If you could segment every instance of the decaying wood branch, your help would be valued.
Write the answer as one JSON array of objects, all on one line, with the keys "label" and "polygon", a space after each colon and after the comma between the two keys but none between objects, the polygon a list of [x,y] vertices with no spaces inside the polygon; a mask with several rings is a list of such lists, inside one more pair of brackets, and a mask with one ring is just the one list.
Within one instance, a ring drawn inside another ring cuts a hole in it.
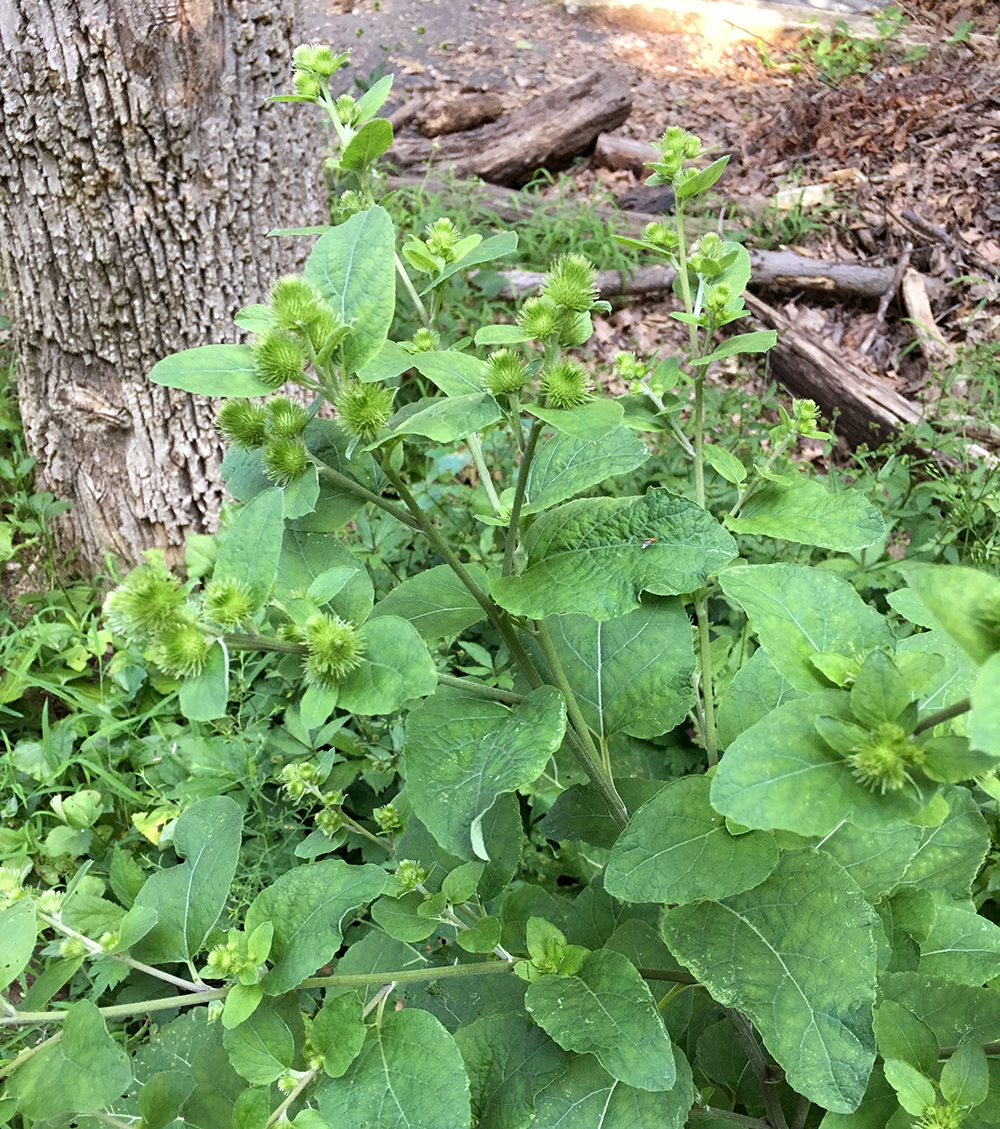
[{"label": "decaying wood branch", "polygon": [[829,419],[837,415],[837,431],[853,446],[887,439],[902,426],[919,422],[921,415],[918,407],[899,394],[885,381],[861,369],[840,354],[830,351],[823,342],[794,327],[784,314],[748,293],[745,297],[747,307],[760,328],[771,328],[778,332],[777,343],[768,354],[769,373],[794,395],[814,400]]},{"label": "decaying wood branch", "polygon": [[628,85],[614,74],[595,70],[565,85],[537,97],[495,123],[433,141],[422,139],[397,139],[388,153],[393,163],[401,169],[434,166],[450,166],[462,177],[478,177],[496,184],[522,186],[541,168],[556,170],[566,167],[574,157],[590,150],[599,134],[621,125],[628,117],[633,103]]},{"label": "decaying wood branch", "polygon": [[[752,251],[753,272],[751,285],[758,288],[816,292],[863,298],[875,298],[885,292],[893,279],[893,267],[873,268],[860,263],[843,262],[835,263],[806,258],[789,251]],[[632,274],[623,276],[619,271],[599,271],[596,280],[602,298],[645,295],[669,290],[676,276],[670,267],[651,266],[639,268]],[[512,298],[539,290],[545,276],[541,272],[509,271],[502,274],[508,280],[499,297]]]}]

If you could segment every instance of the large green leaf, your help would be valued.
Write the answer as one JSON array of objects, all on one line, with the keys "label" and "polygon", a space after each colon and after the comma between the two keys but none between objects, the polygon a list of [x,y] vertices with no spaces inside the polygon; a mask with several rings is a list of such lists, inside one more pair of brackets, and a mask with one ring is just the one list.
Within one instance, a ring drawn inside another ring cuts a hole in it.
[{"label": "large green leaf", "polygon": [[717,900],[745,891],[763,881],[778,866],[778,851],[771,833],[755,830],[734,837],[726,827],[726,820],[709,806],[710,781],[704,776],[688,776],[666,787],[638,810],[614,846],[605,871],[605,888],[614,896],[628,902],[656,902],[681,904],[699,899]]},{"label": "large green leaf", "polygon": [[[247,1084],[232,1068],[222,1042],[224,1031],[220,1023],[207,1024],[203,1008],[194,1008],[176,1020],[159,1028],[146,1044],[139,1048],[134,1061],[136,1080],[143,1085],[158,1074],[167,1071],[175,1071],[195,1081],[195,1089],[183,1102],[183,1118],[185,1123],[198,1129],[233,1129],[233,1105]],[[136,1110],[128,1107],[120,1112],[127,1117],[135,1114]]]},{"label": "large green leaf", "polygon": [[393,143],[393,127],[387,119],[378,118],[364,123],[340,155],[340,164],[343,169],[360,170],[376,161]]},{"label": "large green leaf", "polygon": [[947,565],[912,564],[903,566],[902,570],[912,589],[916,591],[939,625],[980,665],[1000,649],[1000,579],[973,569]]},{"label": "large green leaf", "polygon": [[[612,848],[621,833],[621,827],[613,818],[604,799],[591,783],[573,785],[561,792],[539,826],[548,838],[559,841],[581,841],[605,848]],[[634,812],[666,786],[667,781],[632,777],[616,777],[616,788],[628,811]]]},{"label": "large green leaf", "polygon": [[784,703],[804,696],[804,691],[795,689],[776,669],[763,649],[758,649],[737,672],[730,685],[722,697],[716,714],[719,744],[722,749],[728,748],[738,735]]},{"label": "large green leaf", "polygon": [[663,489],[651,488],[641,497],[584,499],[567,503],[537,517],[523,541],[528,566],[522,575],[495,578],[490,591],[501,606],[514,613],[540,619],[553,614],[576,612],[600,620],[612,619],[640,606],[640,594],[645,590],[661,596],[694,591],[736,554],[735,542],[704,509]]},{"label": "large green leaf", "polygon": [[345,915],[372,901],[381,893],[386,881],[386,872],[375,865],[350,865],[337,858],[294,868],[258,894],[247,911],[245,930],[250,935],[259,925],[269,922],[275,927],[268,961],[273,965],[261,982],[268,995],[279,995],[294,988],[334,956],[342,942],[341,923]]},{"label": "large green leaf", "polygon": [[229,699],[229,653],[221,640],[216,640],[210,647],[201,671],[196,675],[187,677],[181,686],[179,700],[181,711],[189,721],[211,721],[221,717],[226,713]]},{"label": "large green leaf", "polygon": [[483,392],[486,363],[471,355],[450,350],[432,352],[414,354],[412,364],[421,374],[429,379],[443,392],[448,396],[461,396],[475,392]]},{"label": "large green leaf", "polygon": [[893,890],[916,854],[921,840],[921,829],[906,823],[860,828],[851,823],[844,823],[824,839],[821,848],[830,853],[860,886],[868,901],[873,904]]},{"label": "large green leaf", "polygon": [[594,1054],[604,1068],[617,1079],[640,1090],[669,1091],[677,1081],[672,1045],[648,987],[627,957],[615,951],[603,949],[587,955],[574,976],[544,975],[529,985],[524,1003],[535,1020],[563,1049]]},{"label": "large green leaf", "polygon": [[678,1080],[671,1090],[657,1092],[633,1088],[614,1078],[589,1054],[574,1058],[567,1072],[538,1095],[535,1125],[540,1129],[657,1129],[683,1129],[694,1101],[694,1093],[690,1068],[680,1051],[674,1049]]},{"label": "large green leaf", "polygon": [[[274,483],[265,472],[261,448],[247,449],[232,445],[226,452],[220,470],[228,492],[237,500],[247,503],[260,494],[274,488]],[[320,486],[316,466],[310,465],[300,480],[282,490],[284,517],[289,520],[300,519],[313,513],[320,496]],[[357,510],[363,504],[359,498]]]},{"label": "large green leaf", "polygon": [[23,1118],[40,1121],[63,1118],[74,1113],[88,1114],[101,1109],[116,1100],[131,1083],[132,1072],[128,1057],[115,1040],[108,1034],[104,1020],[96,1006],[88,1000],[79,1000],[66,1011],[60,1040],[39,1050],[6,1081],[5,1096],[17,1099],[17,1109]]},{"label": "large green leaf", "polygon": [[728,527],[738,533],[762,535],[842,551],[860,550],[885,537],[886,527],[881,514],[860,492],[850,490],[832,495],[816,478],[767,482],[753,493],[736,518],[726,518]]},{"label": "large green leaf", "polygon": [[[377,603],[371,615],[371,621],[385,615],[402,617],[410,622],[426,641],[459,634],[467,627],[485,618],[486,612],[448,565],[440,565],[412,576],[390,591],[386,597]],[[468,564],[467,569],[482,591],[486,589],[488,577],[480,565]]]},{"label": "large green leaf", "polygon": [[338,681],[338,707],[360,715],[388,714],[396,711],[405,701],[432,695],[437,687],[437,673],[433,659],[415,627],[405,620],[394,616],[386,616],[367,622],[363,630],[365,653],[363,662]]},{"label": "large green leaf", "polygon": [[253,593],[255,609],[261,607],[271,593],[276,578],[284,531],[283,518],[283,490],[273,487],[257,495],[241,509],[221,544],[213,574],[213,579],[238,581],[248,585]]},{"label": "large green leaf", "polygon": [[899,1110],[896,1093],[886,1080],[879,1064],[875,1064],[864,1097],[856,1110],[850,1113],[827,1112],[820,1125],[820,1129],[885,1129],[889,1118]]},{"label": "large green leaf", "polygon": [[817,653],[837,653],[846,657],[863,656],[876,647],[891,645],[892,637],[888,624],[878,613],[863,602],[852,585],[828,572],[812,567],[778,564],[729,568],[719,577],[723,592],[745,610],[762,646],[775,667],[793,687],[807,692],[827,688],[829,683],[809,659]]},{"label": "large green leaf", "polygon": [[531,403],[525,405],[524,409],[561,433],[583,440],[599,440],[612,434],[622,423],[624,416],[624,408],[617,400],[603,399],[594,399],[574,408],[562,409]]},{"label": "large green leaf", "polygon": [[978,669],[969,657],[942,630],[931,630],[912,635],[900,641],[897,648],[898,655],[916,652],[941,656],[945,664],[919,689],[920,713],[922,718],[933,712],[959,702],[970,695],[975,685]]},{"label": "large green leaf", "polygon": [[[421,292],[421,297],[456,273],[470,268],[481,263],[511,256],[516,250],[519,238],[514,231],[500,233],[484,240],[457,261],[449,264],[437,274]],[[493,328],[517,328],[515,327],[489,327]],[[521,337],[517,340],[526,340],[526,337]]]},{"label": "large green leaf", "polygon": [[581,439],[565,433],[558,433],[539,446],[531,463],[522,514],[527,515],[537,513],[613,476],[633,470],[649,458],[650,452],[644,443],[627,428],[620,426],[598,439]]},{"label": "large green leaf", "polygon": [[992,656],[983,666],[972,695],[972,707],[969,717],[969,736],[973,747],[1000,757],[1000,682],[1000,653]]},{"label": "large green leaf", "polygon": [[445,849],[464,859],[485,856],[481,821],[499,794],[527,786],[537,778],[562,743],[567,715],[561,694],[547,685],[532,692],[513,711],[495,702],[442,689],[409,714],[406,721],[406,793],[415,812]]},{"label": "large green leaf", "polygon": [[244,345],[222,344],[202,346],[173,354],[156,363],[150,372],[150,380],[155,383],[210,397],[250,397],[268,395],[274,388],[257,377],[252,348]]},{"label": "large green leaf", "polygon": [[589,727],[603,738],[622,731],[640,738],[655,737],[672,729],[685,717],[692,703],[691,678],[695,664],[690,620],[679,597],[644,597],[640,608],[603,623],[584,615],[556,616],[547,621],[552,641]]},{"label": "large green leaf", "polygon": [[344,345],[344,361],[349,372],[355,372],[376,356],[385,342],[395,309],[394,227],[388,213],[379,206],[374,206],[324,233],[315,243],[304,268],[304,276],[318,287],[336,315],[352,329]]},{"label": "large green leaf", "polygon": [[807,850],[785,852],[777,869],[757,888],[719,902],[701,902],[666,911],[662,931],[670,950],[707,986],[714,1000],[745,1012],[756,1025],[768,1049],[785,1070],[790,1086],[817,1104],[837,1112],[852,1112],[863,1098],[875,1055],[871,1010],[875,999],[875,929],[879,920],[847,873],[826,853]]},{"label": "large green leaf", "polygon": [[342,1078],[323,1081],[318,1092],[319,1112],[329,1126],[374,1129],[468,1129],[471,1121],[469,1085],[456,1041],[433,1015],[419,1009],[407,1008],[398,1012],[386,1011],[380,1025],[371,1028],[364,1046]]},{"label": "large green leaf", "polygon": [[34,904],[30,896],[25,896],[0,912],[0,991],[5,990],[20,974],[27,965],[34,950],[37,934],[37,928]]},{"label": "large green leaf", "polygon": [[952,784],[940,792],[949,805],[948,816],[935,827],[924,828],[916,853],[900,879],[902,887],[916,886],[931,891],[940,901],[964,901],[968,898],[972,884],[979,872],[990,846],[989,828],[975,799],[967,788]]},{"label": "large green leaf", "polygon": [[938,906],[934,922],[929,935],[921,944],[921,956],[918,971],[928,975],[944,976],[958,983],[976,987],[1000,974],[1000,927],[971,909],[955,906]]},{"label": "large green leaf", "polygon": [[291,1065],[295,1051],[294,1035],[283,1017],[263,1003],[246,1019],[237,1026],[224,1032],[223,1042],[233,1068],[252,1085],[267,1085],[282,1076]]},{"label": "large green leaf", "polygon": [[163,1071],[151,1076],[143,1086],[138,1096],[138,1104],[142,1119],[143,1129],[163,1129],[178,1116],[181,1107],[196,1087],[195,1079],[188,1074],[177,1071]]},{"label": "large green leaf", "polygon": [[[346,456],[351,443],[351,437],[333,420],[314,418],[306,427],[304,439],[309,450],[317,459],[342,475],[377,493],[380,489],[371,454],[356,450],[350,459]],[[312,509],[300,515],[294,515],[289,508],[288,493],[286,489],[286,517],[291,528],[312,532],[325,533],[338,530],[355,518],[366,503],[354,492],[330,481],[328,477],[320,476],[318,496]]]},{"label": "large green leaf", "polygon": [[157,924],[133,947],[132,956],[148,963],[185,962],[194,958],[203,948],[206,938],[216,924],[228,897],[240,851],[243,816],[238,805],[227,796],[212,796],[192,804],[178,819],[173,836],[174,851],[185,862],[151,874],[135,898],[135,905],[149,907],[157,912]]},{"label": "large green leaf", "polygon": [[297,598],[305,598],[316,579],[333,568],[340,567],[354,569],[346,584],[329,599],[329,608],[342,618],[356,624],[364,624],[372,610],[374,599],[374,589],[367,571],[361,561],[336,539],[323,534],[286,530],[283,540],[274,595],[281,601]]},{"label": "large green leaf", "polygon": [[423,400],[402,410],[396,422],[389,420],[389,426],[396,435],[414,434],[427,437],[439,443],[448,443],[463,439],[473,432],[482,430],[501,419],[502,413],[494,397],[484,390],[463,395]]},{"label": "large green leaf", "polygon": [[880,993],[882,997],[897,1002],[915,1015],[931,1029],[941,1046],[954,1046],[967,1037],[983,1044],[1000,1039],[1000,993],[993,989],[959,985],[947,979],[916,972],[888,973],[880,978]]},{"label": "large green leaf", "polygon": [[534,1119],[535,1095],[566,1069],[567,1055],[523,1013],[484,1017],[458,1029],[455,1035],[470,1080],[472,1109],[477,1129],[525,1129]]},{"label": "large green leaf", "polygon": [[847,761],[821,739],[815,723],[822,716],[850,722],[849,696],[841,691],[828,691],[785,703],[739,736],[728,749],[711,784],[712,807],[729,818],[748,827],[763,829],[778,828],[808,836],[829,834],[846,819],[867,830],[912,817],[929,801],[930,793],[909,785],[899,791],[873,792],[856,780]]}]

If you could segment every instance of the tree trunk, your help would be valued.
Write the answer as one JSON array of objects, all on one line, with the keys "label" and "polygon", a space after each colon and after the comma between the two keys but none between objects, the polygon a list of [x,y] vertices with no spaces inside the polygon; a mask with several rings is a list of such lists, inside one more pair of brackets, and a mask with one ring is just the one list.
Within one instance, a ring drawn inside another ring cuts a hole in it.
[{"label": "tree trunk", "polygon": [[273,279],[300,266],[302,242],[263,239],[270,227],[322,222],[326,197],[316,156],[318,120],[314,108],[265,103],[268,95],[290,91],[293,0],[0,0],[0,259],[17,354],[19,392],[28,448],[37,459],[36,487],[75,503],[57,530],[58,543],[86,567],[99,567],[107,550],[129,564],[146,548],[162,548],[171,562],[179,559],[186,533],[214,531],[223,494],[219,473],[221,447],[213,428],[214,406],[202,398],[152,385],[146,377],[154,362],[179,349],[237,338],[232,316],[242,305],[261,300]]}]

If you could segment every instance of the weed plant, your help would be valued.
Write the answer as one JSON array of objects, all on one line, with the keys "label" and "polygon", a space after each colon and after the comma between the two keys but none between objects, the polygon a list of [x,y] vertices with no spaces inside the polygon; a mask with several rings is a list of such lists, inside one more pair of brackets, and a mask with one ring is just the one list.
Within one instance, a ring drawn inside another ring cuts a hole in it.
[{"label": "weed plant", "polygon": [[[163,359],[152,380],[218,398],[228,489],[243,504],[223,535],[189,540],[184,575],[173,575],[155,552],[116,585],[86,645],[45,635],[44,615],[15,636],[32,655],[4,700],[13,728],[4,757],[0,935],[1,1118],[16,1125],[336,1129],[684,1126],[698,1121],[776,1129],[989,1127],[1000,1122],[1000,928],[996,923],[1000,652],[1000,580],[976,568],[894,560],[880,497],[794,461],[798,440],[828,441],[810,401],[781,405],[768,428],[717,390],[705,375],[715,361],[766,354],[774,333],[717,335],[744,314],[747,250],[715,235],[690,240],[684,213],[721,175],[724,159],[698,169],[699,140],[676,129],[660,139],[652,180],[673,185],[676,216],[622,245],[673,264],[687,347],[654,366],[627,352],[615,361],[626,395],[597,395],[578,356],[602,304],[586,256],[561,253],[513,325],[451,309],[459,277],[514,258],[517,234],[471,232],[448,213],[400,230],[374,197],[376,163],[393,139],[379,113],[392,79],[373,82],[358,100],[329,90],[346,57],[310,46],[297,50],[292,101],[323,108],[338,134],[337,172],[351,177],[336,225],[316,238],[303,275],[277,280],[268,301],[236,316],[255,344],[206,346]],[[278,391],[289,380],[315,395],[308,411]],[[420,325],[400,336],[399,295]]]}]

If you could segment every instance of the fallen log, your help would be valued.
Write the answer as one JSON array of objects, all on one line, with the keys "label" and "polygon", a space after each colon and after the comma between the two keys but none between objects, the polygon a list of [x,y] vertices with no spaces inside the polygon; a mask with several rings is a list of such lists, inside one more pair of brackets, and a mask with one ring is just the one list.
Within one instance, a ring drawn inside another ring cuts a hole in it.
[{"label": "fallen log", "polygon": [[425,100],[412,117],[413,126],[423,137],[430,138],[466,131],[494,122],[503,115],[504,107],[503,100],[498,94],[490,92],[476,92],[438,95]]},{"label": "fallen log", "polygon": [[[881,296],[891,284],[894,272],[893,267],[875,268],[852,262],[826,262],[797,255],[791,251],[751,251],[753,271],[750,285],[756,288],[815,292],[860,298],[876,298]],[[599,271],[596,280],[601,298],[625,296],[639,296],[670,290],[676,275],[672,268],[661,266],[639,267],[624,278],[619,271]],[[539,290],[545,276],[542,272],[508,271],[501,274],[507,281],[498,296],[505,298],[518,297]]]},{"label": "fallen log", "polygon": [[837,417],[836,429],[853,447],[887,440],[904,425],[918,423],[922,417],[918,406],[905,399],[885,381],[865,371],[842,354],[832,351],[821,341],[794,327],[787,317],[749,292],[745,297],[746,304],[759,328],[769,328],[778,331],[777,343],[768,354],[769,374],[795,396],[814,400],[827,418]]},{"label": "fallen log", "polygon": [[519,187],[529,181],[539,169],[557,170],[568,166],[573,158],[590,150],[599,134],[621,125],[631,113],[632,99],[628,85],[612,73],[594,70],[571,82],[535,98],[497,122],[435,140],[400,138],[393,143],[388,155],[391,162],[400,169],[450,165],[460,177],[479,177],[492,183]]}]

